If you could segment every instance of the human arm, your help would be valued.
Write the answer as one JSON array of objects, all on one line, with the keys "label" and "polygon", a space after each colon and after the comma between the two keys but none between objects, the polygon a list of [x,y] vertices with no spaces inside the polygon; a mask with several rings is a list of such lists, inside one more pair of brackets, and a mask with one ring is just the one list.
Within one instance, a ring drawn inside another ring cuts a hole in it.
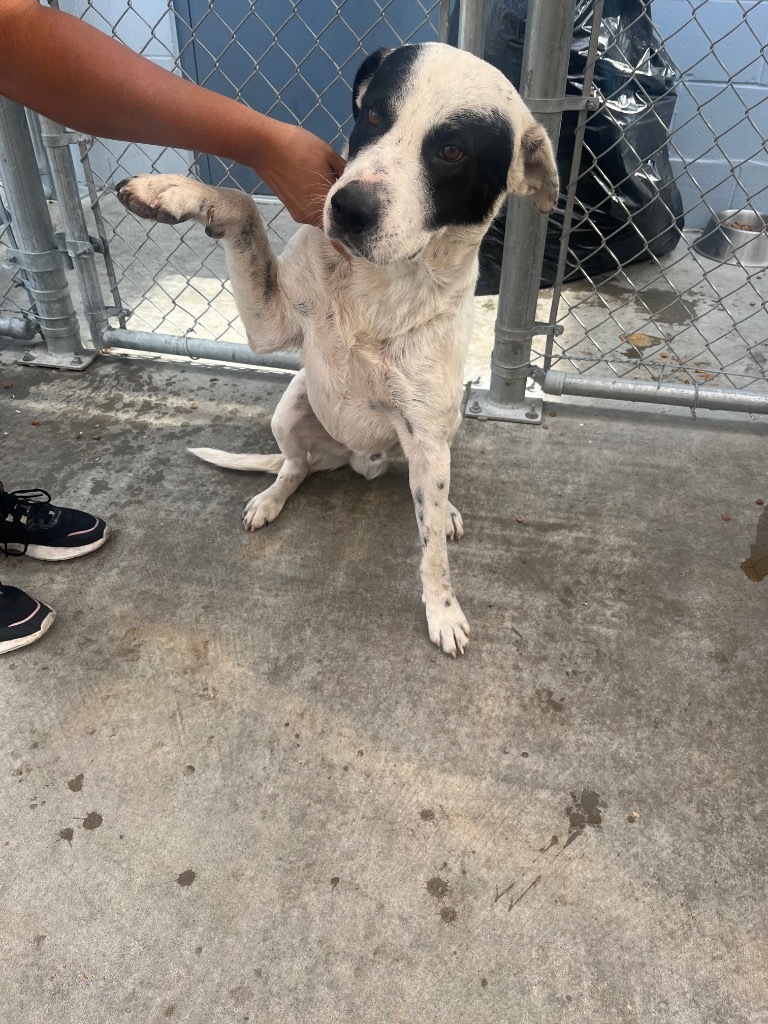
[{"label": "human arm", "polygon": [[344,162],[328,145],[304,129],[275,120],[165,70],[73,16],[38,4],[36,0],[0,0],[0,94],[80,132],[131,142],[139,142],[208,153],[252,167],[282,201],[296,221],[319,224],[323,196],[343,170]]}]

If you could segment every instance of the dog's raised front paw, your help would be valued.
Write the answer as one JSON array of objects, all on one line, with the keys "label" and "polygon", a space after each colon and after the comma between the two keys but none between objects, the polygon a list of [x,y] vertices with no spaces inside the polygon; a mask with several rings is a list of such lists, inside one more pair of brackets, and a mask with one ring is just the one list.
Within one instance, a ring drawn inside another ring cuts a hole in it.
[{"label": "dog's raised front paw", "polygon": [[455,658],[457,654],[463,654],[469,642],[470,627],[455,596],[451,595],[438,599],[425,601],[428,626],[430,639],[445,653]]},{"label": "dog's raised front paw", "polygon": [[126,208],[139,217],[155,220],[161,223],[176,224],[190,219],[196,211],[192,202],[200,200],[199,192],[204,186],[180,175],[172,174],[142,174],[135,177],[123,180],[115,188],[118,199]]}]

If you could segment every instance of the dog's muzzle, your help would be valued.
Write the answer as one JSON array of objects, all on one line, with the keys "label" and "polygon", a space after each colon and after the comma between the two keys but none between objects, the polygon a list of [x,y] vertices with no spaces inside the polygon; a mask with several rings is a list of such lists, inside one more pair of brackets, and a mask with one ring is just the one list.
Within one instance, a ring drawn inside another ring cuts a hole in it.
[{"label": "dog's muzzle", "polygon": [[359,181],[354,181],[340,189],[331,197],[330,204],[331,213],[328,234],[330,238],[340,240],[351,245],[353,249],[360,249],[360,244],[378,225],[381,212],[381,202],[376,186]]}]

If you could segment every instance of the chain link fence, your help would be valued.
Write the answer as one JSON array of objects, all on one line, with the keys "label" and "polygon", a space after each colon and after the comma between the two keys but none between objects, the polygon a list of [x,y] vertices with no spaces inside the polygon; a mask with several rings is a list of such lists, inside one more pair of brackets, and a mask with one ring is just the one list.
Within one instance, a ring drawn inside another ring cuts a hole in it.
[{"label": "chain link fence", "polygon": [[[464,0],[463,42],[480,51],[484,32],[487,57],[502,66],[487,38],[500,18],[527,18],[521,92],[553,136],[563,116],[560,168],[568,192],[544,239],[543,219],[518,204],[507,230],[490,391],[497,405],[519,405],[515,420],[539,421],[530,378],[550,392],[661,400],[680,395],[680,404],[764,410],[746,399],[768,395],[766,232],[768,201],[768,5],[738,0],[510,0],[498,4]],[[196,0],[63,0],[61,6],[170,70],[282,119],[302,124],[340,149],[349,131],[351,82],[362,58],[377,47],[448,38],[449,0]],[[256,195],[275,250],[279,253],[296,227],[277,200],[267,195],[251,170],[204,155],[154,147],[69,137],[79,150],[76,181],[108,326],[98,344],[202,354],[218,343],[223,357],[269,365],[270,359],[251,359],[229,287],[221,248],[191,225],[153,225],[128,215],[113,195],[116,182],[142,171],[192,173],[213,184],[245,188]],[[0,262],[0,333],[23,339],[39,317],[24,287],[26,268]],[[45,147],[63,144],[51,127],[30,118],[37,170],[46,197],[52,197],[60,170],[48,166]],[[569,47],[583,63],[580,79],[552,58],[569,44],[574,17],[584,36]],[[541,292],[537,261],[527,258],[539,233],[553,271]],[[16,250],[5,206],[0,204],[0,244]],[[663,232],[647,228],[649,207],[668,215]],[[495,416],[479,392],[467,413]],[[478,299],[486,320],[498,312],[495,298]],[[515,274],[514,253],[527,252],[525,272]],[[53,202],[54,229],[71,235]],[[630,259],[616,241],[635,236]],[[646,201],[625,199],[640,182]],[[671,234],[675,244],[662,253],[658,240]],[[661,67],[662,90],[649,85]],[[702,400],[709,389],[723,396]]]},{"label": "chain link fence", "polygon": [[[118,17],[110,16],[116,5],[92,1],[68,5],[71,10],[171,70],[282,120],[302,125],[341,150],[351,122],[351,90],[354,74],[365,55],[380,46],[395,46],[438,38],[440,2],[384,0],[343,0],[331,3],[318,0],[226,0],[142,1],[123,7]],[[117,287],[115,305],[127,310],[120,323],[136,331],[246,343],[228,282],[223,249],[193,226],[149,225],[128,214],[113,195],[114,184],[133,174],[145,171],[191,173],[214,185],[243,188],[257,195],[273,248],[279,254],[297,227],[278,200],[271,198],[252,170],[205,155],[95,140],[83,173],[106,226]]]},{"label": "chain link fence", "polygon": [[[596,48],[592,94],[597,109],[583,113],[583,151],[576,153],[570,193],[574,216],[563,236],[564,247],[552,293],[542,293],[541,316],[560,330],[535,350],[541,366],[580,375],[607,374],[615,380],[639,380],[768,393],[768,147],[768,5],[737,0],[656,0],[652,3],[625,4],[623,17],[610,16],[617,5],[606,4]],[[641,226],[651,204],[661,204],[664,231],[686,223],[670,252],[656,255],[657,229],[641,234]],[[626,228],[638,232],[639,262],[626,262],[611,253]],[[631,205],[631,186],[639,178],[651,183],[648,202]],[[655,66],[664,65],[662,91],[647,88]],[[612,149],[621,146],[629,153],[624,163],[612,159]],[[594,202],[595,182],[603,187],[603,201]],[[653,35],[637,29],[650,17]],[[595,247],[587,253],[581,237],[586,233]],[[602,251],[599,276],[589,270]],[[651,44],[637,52],[636,35]],[[630,102],[640,108],[627,115]],[[632,177],[621,173],[629,164]]]}]

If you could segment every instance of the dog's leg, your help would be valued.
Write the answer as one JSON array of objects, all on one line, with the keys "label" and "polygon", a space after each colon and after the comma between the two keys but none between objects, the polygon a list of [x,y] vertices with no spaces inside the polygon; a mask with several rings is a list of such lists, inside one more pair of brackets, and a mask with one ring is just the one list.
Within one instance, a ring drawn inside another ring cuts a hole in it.
[{"label": "dog's leg", "polygon": [[409,464],[409,478],[422,547],[421,574],[423,591],[422,598],[425,605],[430,639],[446,653],[454,657],[465,650],[470,632],[469,626],[451,586],[446,539],[446,524],[452,518],[449,510],[448,493],[450,482],[450,449],[447,443],[432,441],[424,443],[409,432],[401,434],[401,443]]},{"label": "dog's leg", "polygon": [[[447,539],[457,542],[462,539],[464,533],[462,516],[457,508],[449,501],[446,502],[446,521],[445,530]],[[449,447],[452,443],[453,439],[461,424],[462,418],[461,414],[458,410],[460,403],[457,407],[457,413],[449,432],[447,440]]]},{"label": "dog's leg", "polygon": [[324,429],[313,412],[308,398],[302,369],[292,380],[279,402],[272,420],[272,431],[285,458],[273,484],[264,491],[256,495],[247,503],[243,512],[243,525],[252,531],[267,525],[275,519],[288,499],[310,473],[338,468],[349,462],[351,451],[335,441]]},{"label": "dog's leg", "polygon": [[143,174],[122,182],[115,188],[120,202],[136,215],[163,223],[175,224],[192,219],[203,225],[210,236],[221,240],[224,245],[234,297],[251,347],[256,351],[267,352],[295,348],[301,345],[303,334],[299,316],[281,287],[278,263],[270,249],[266,231],[256,206],[251,197],[240,191],[213,187],[179,175],[161,175]]}]

